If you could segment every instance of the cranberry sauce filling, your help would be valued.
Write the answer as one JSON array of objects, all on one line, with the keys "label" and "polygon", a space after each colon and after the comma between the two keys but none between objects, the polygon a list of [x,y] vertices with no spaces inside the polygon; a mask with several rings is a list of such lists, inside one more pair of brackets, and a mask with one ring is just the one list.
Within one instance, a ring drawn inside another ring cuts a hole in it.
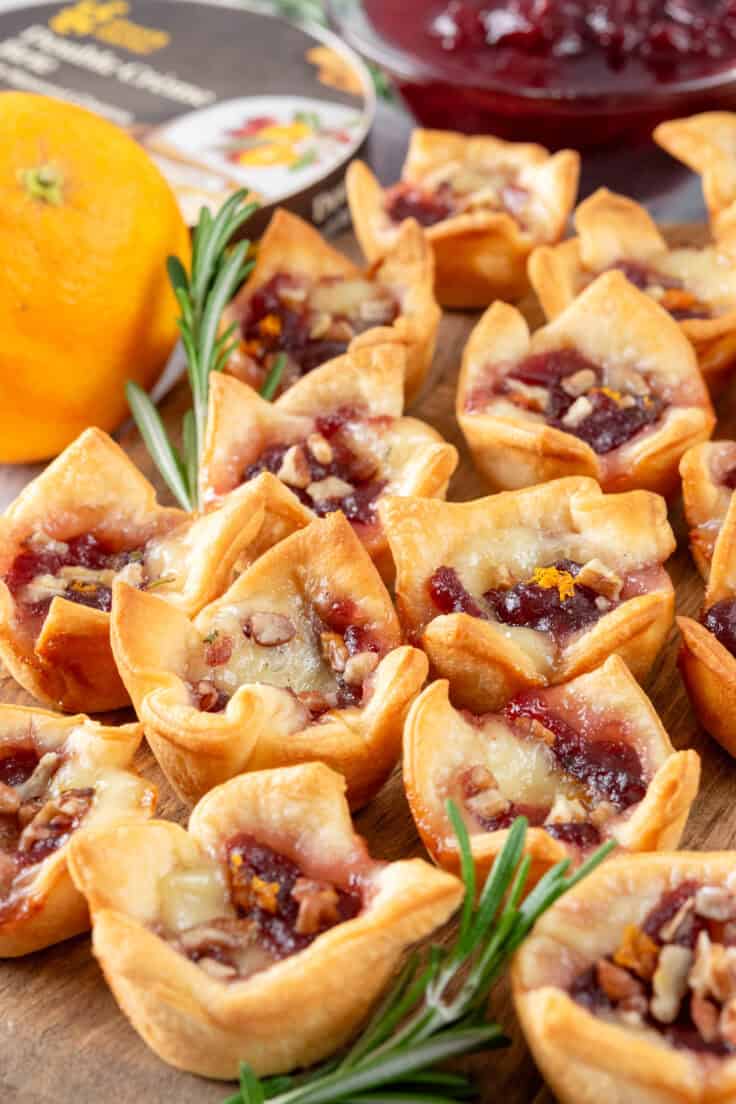
[{"label": "cranberry sauce filling", "polygon": [[[317,649],[334,677],[335,689],[327,694],[313,690],[295,692],[297,698],[308,710],[313,720],[331,709],[340,709],[361,705],[366,691],[366,681],[378,665],[385,650],[385,643],[377,632],[360,624],[360,609],[351,599],[329,599],[311,605],[309,612],[309,644]],[[214,673],[216,668],[226,665],[231,659],[237,641],[233,637],[214,628],[203,641],[205,665],[213,670],[213,676],[188,683],[194,707],[204,712],[219,713],[226,707],[229,697],[215,682]],[[260,647],[271,648],[288,644],[298,633],[298,627],[288,616],[267,611],[254,611],[242,623],[242,636]]]},{"label": "cranberry sauce filling", "polygon": [[478,601],[465,589],[454,567],[442,566],[435,570],[427,584],[429,596],[441,614],[463,612],[472,616],[549,633],[560,641],[591,625],[617,605],[617,601],[575,580],[584,566],[569,560],[561,560],[554,564],[536,569],[530,579],[506,588],[491,588]]},{"label": "cranberry sauce filling", "polygon": [[[602,368],[571,348],[531,356],[513,368],[497,385],[496,392],[524,409],[544,415],[548,424],[583,440],[599,455],[605,455],[627,442],[644,429],[658,421],[666,407],[663,401],[650,392],[649,385],[639,373],[627,370],[617,373],[621,378],[621,389],[604,385]],[[477,400],[471,395],[468,402],[468,409],[476,408]]]},{"label": "cranberry sauce filling", "polygon": [[241,322],[241,332],[244,352],[268,371],[276,354],[285,353],[288,359],[286,377],[292,380],[345,353],[354,336],[375,325],[391,325],[399,313],[398,303],[375,284],[375,302],[364,303],[357,314],[329,313],[311,308],[309,301],[310,288],[316,287],[338,286],[344,281],[342,277],[324,278],[315,285],[302,278],[279,273],[255,291],[248,301],[246,312]]},{"label": "cranberry sauce filling", "polygon": [[706,611],[702,619],[702,623],[731,654],[736,656],[736,599],[730,598],[717,602]]},{"label": "cranberry sauce filling", "polygon": [[399,223],[408,218],[414,218],[422,227],[429,227],[450,217],[455,213],[455,205],[450,187],[445,183],[432,191],[406,182],[401,182],[386,193],[386,211],[393,222]]},{"label": "cranberry sauce filling", "polygon": [[561,771],[579,782],[599,800],[608,802],[620,812],[641,801],[647,792],[642,762],[635,748],[613,731],[602,736],[576,729],[551,709],[541,694],[530,691],[513,698],[505,707],[504,714],[509,723],[520,725],[532,721],[542,725],[555,738],[549,746]]},{"label": "cranberry sauce filling", "polygon": [[48,785],[64,759],[61,754],[49,753],[41,757],[37,750],[24,744],[2,749],[0,761],[0,902],[9,896],[15,877],[21,870],[39,863],[60,848],[79,825],[91,807],[95,791],[91,788],[65,790],[54,797],[48,796]]},{"label": "cranberry sauce filling", "polygon": [[346,891],[330,883],[307,878],[295,862],[247,835],[240,835],[228,842],[227,849],[227,866],[232,902],[239,916],[256,923],[259,941],[277,958],[285,958],[306,948],[322,933],[339,924],[356,916],[362,909],[362,896],[357,888]]},{"label": "cranberry sauce filling", "polygon": [[[27,542],[15,558],[4,580],[14,598],[27,618],[44,618],[56,593],[69,601],[107,612],[111,610],[112,592],[110,582],[86,577],[86,572],[117,572],[128,563],[141,556],[138,549],[121,550],[87,532],[64,542],[50,541],[46,544]],[[44,577],[48,577],[48,585],[27,590]],[[81,569],[76,579],[73,568]],[[70,569],[61,576],[62,569]]]},{"label": "cranberry sauce filling", "polygon": [[690,319],[704,319],[713,316],[710,308],[691,292],[686,289],[682,280],[659,272],[643,263],[636,261],[623,260],[610,267],[623,273],[629,281],[640,290],[652,293],[653,289],[657,289],[656,299],[678,322]]},{"label": "cranberry sauce filling", "polygon": [[724,486],[731,490],[736,489],[736,465],[727,471],[723,476],[720,481]]},{"label": "cranberry sauce filling", "polygon": [[723,886],[705,886],[692,879],[664,893],[639,926],[631,924],[624,930],[618,949],[578,975],[570,987],[570,997],[594,1014],[623,1015],[628,1023],[657,1029],[673,1047],[718,1056],[728,1056],[736,1052],[736,1025],[733,1014],[736,997],[736,978],[731,961],[736,950],[736,898]]},{"label": "cranberry sauce filling", "polygon": [[271,445],[244,471],[243,482],[250,480],[266,470],[278,476],[302,502],[321,517],[340,509],[352,523],[367,525],[375,523],[376,502],[386,485],[385,481],[378,478],[378,461],[368,453],[357,454],[351,446],[345,429],[352,423],[369,421],[387,424],[389,419],[371,419],[352,408],[345,407],[316,419],[314,433],[305,441],[289,445]]}]

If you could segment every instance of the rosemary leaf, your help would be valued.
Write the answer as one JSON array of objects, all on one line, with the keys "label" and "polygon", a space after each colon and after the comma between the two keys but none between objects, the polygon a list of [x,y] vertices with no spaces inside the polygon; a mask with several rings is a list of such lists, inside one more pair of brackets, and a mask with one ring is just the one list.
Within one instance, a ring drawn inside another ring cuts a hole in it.
[{"label": "rosemary leaf", "polygon": [[169,439],[157,410],[149,396],[137,383],[129,381],[126,386],[126,395],[129,406],[142,437],[151,456],[172,493],[184,509],[189,511],[193,510],[193,497],[181,470],[180,461]]},{"label": "rosemary leaf", "polygon": [[286,364],[286,355],[282,352],[277,355],[270,369],[266,379],[260,391],[261,396],[268,401],[272,400],[280,384]]}]

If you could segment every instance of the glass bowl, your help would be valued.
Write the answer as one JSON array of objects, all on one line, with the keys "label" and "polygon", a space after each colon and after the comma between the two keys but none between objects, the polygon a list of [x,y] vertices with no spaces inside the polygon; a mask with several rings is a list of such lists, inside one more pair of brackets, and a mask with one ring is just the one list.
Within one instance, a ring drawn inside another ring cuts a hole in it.
[{"label": "glass bowl", "polygon": [[[520,58],[518,67],[507,65],[502,77],[484,70],[470,51],[449,51],[427,33],[428,21],[445,5],[425,0],[327,0],[333,24],[355,49],[387,72],[417,121],[425,127],[493,134],[506,139],[537,141],[552,149],[570,146],[579,149],[592,149],[648,140],[654,127],[663,120],[707,110],[736,110],[736,36],[728,56],[695,61],[687,56],[670,68],[653,71],[639,64],[627,64],[617,70],[602,64],[600,54],[584,62],[555,58],[556,80],[546,82],[528,58]],[[484,46],[487,59],[496,48]]]}]

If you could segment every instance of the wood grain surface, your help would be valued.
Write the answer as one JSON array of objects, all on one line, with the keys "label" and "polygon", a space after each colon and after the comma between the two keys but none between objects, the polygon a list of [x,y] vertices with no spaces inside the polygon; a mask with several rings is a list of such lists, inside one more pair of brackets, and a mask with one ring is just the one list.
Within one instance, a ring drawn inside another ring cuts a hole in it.
[{"label": "wood grain surface", "polygon": [[[91,954],[88,937],[80,937],[38,954],[0,964],[0,1103],[10,1104],[89,1104],[99,1101],[127,1104],[215,1104],[228,1095],[228,1085],[207,1081],[170,1069],[152,1054],[120,1013]],[[700,794],[686,830],[684,845],[696,849],[729,848],[736,840],[736,764],[697,726],[676,668],[677,634],[674,627],[646,686],[676,748],[694,747],[701,754],[703,770]],[[476,316],[453,313],[443,319],[432,377],[412,412],[433,425],[460,450],[461,463],[450,489],[450,498],[465,500],[487,493],[471,462],[454,418],[454,394],[462,349]],[[522,1041],[505,984],[498,986],[491,999],[491,1012],[507,1029],[513,1042],[509,1048],[469,1062],[483,1084],[483,1102],[503,1100],[507,1104],[549,1104],[553,1101]],[[381,793],[357,818],[358,830],[366,837],[374,856],[390,859],[422,853],[397,770]],[[702,599],[702,584],[689,558],[680,501],[673,503],[670,512],[679,547],[668,566],[676,587],[678,612],[697,616]],[[172,794],[148,750],[140,754],[138,767],[160,786],[160,815],[184,821],[188,812]],[[38,468],[0,468],[0,502],[7,503]],[[168,499],[134,430],[124,429],[120,441],[158,487],[163,502]],[[736,436],[736,390],[719,401],[717,437]],[[177,426],[188,399],[181,384],[166,399],[161,408],[168,426]],[[7,676],[0,675],[0,700],[31,704],[30,698]],[[680,228],[671,232],[672,240],[698,242],[705,238],[700,228]],[[523,305],[532,322],[539,323],[538,308],[531,302]],[[130,713],[117,713],[114,721],[130,720]],[[346,239],[342,247],[354,253],[353,243]]]}]

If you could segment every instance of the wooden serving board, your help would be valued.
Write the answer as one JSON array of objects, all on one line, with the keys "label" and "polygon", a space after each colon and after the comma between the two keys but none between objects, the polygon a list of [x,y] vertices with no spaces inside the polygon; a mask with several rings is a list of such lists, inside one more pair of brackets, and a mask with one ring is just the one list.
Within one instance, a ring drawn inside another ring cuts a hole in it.
[{"label": "wooden serving board", "polygon": [[[29,957],[0,963],[0,1103],[5,1104],[87,1104],[110,1100],[122,1104],[219,1104],[231,1091],[226,1084],[203,1080],[169,1068],[146,1047],[119,1011],[90,952],[90,941],[85,935]],[[701,790],[685,833],[684,846],[696,849],[725,849],[736,843],[736,764],[697,726],[676,667],[677,633],[674,628],[646,687],[676,748],[694,747],[703,758]],[[463,346],[477,315],[454,313],[443,318],[432,378],[412,413],[432,424],[460,450],[461,463],[451,485],[449,498],[464,501],[487,493],[470,460],[453,413],[457,375]],[[491,1011],[513,1038],[509,1049],[469,1060],[483,1087],[483,1102],[503,1100],[510,1104],[550,1104],[553,1100],[535,1067],[516,1025],[507,986],[502,982],[492,996]],[[357,825],[375,856],[390,859],[423,853],[403,792],[398,768],[379,796],[357,816]],[[702,599],[702,583],[689,557],[681,504],[676,502],[669,513],[678,539],[678,549],[668,566],[676,587],[678,612],[697,617]],[[140,754],[138,767],[160,786],[160,815],[184,821],[187,813],[168,786],[147,749]],[[121,443],[158,487],[163,502],[167,496],[134,429],[122,433]],[[0,468],[0,501],[4,506],[38,469]],[[736,387],[719,402],[717,437],[736,437]],[[161,405],[166,424],[177,427],[188,401],[185,387],[179,384]],[[31,699],[6,675],[0,674],[0,700],[31,705]],[[683,226],[670,232],[671,240],[695,244],[705,241],[704,228]],[[533,324],[541,322],[538,307],[532,302],[523,305]],[[338,243],[355,256],[355,243],[350,238]],[[130,720],[130,713],[117,713],[114,721]]]}]

